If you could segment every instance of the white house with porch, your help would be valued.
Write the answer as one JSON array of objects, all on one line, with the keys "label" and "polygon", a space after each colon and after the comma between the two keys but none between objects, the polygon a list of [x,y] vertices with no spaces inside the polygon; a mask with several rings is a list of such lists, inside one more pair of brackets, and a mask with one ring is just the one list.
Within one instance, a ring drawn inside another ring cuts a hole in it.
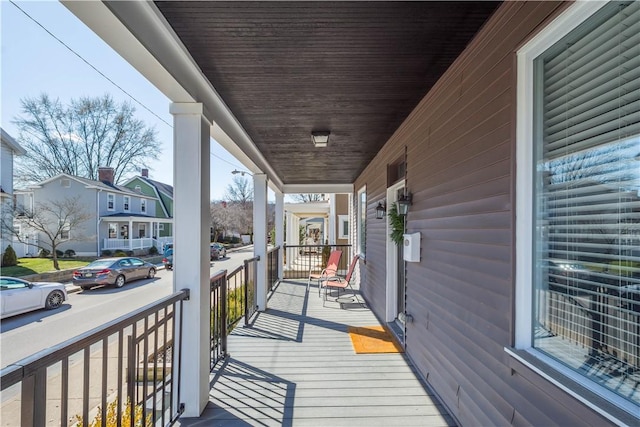
[{"label": "white house with porch", "polygon": [[[39,183],[24,191],[16,192],[18,205],[30,210],[37,209],[39,204],[52,200],[62,200],[67,197],[77,197],[88,213],[93,217],[77,229],[68,230],[70,238],[68,243],[61,243],[59,250],[73,249],[76,255],[94,256],[119,250],[131,251],[137,254],[147,253],[151,247],[157,247],[159,251],[166,242],[173,241],[169,235],[161,242],[153,232],[159,229],[161,224],[172,224],[172,219],[157,215],[156,209],[157,201],[155,197],[138,192],[126,187],[113,184],[113,168],[100,168],[98,181],[65,174],[61,174]],[[38,252],[34,247],[34,253]]]}]

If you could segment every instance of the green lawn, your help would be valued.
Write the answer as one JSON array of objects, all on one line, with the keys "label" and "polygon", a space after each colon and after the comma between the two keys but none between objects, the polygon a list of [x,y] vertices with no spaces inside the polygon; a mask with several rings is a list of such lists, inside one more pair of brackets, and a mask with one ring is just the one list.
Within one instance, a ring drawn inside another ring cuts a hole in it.
[{"label": "green lawn", "polygon": [[[7,267],[2,267],[1,271],[1,275],[5,276],[16,277],[53,271],[55,271],[52,259],[48,258],[19,258],[17,266]],[[72,259],[58,259],[59,265],[61,270],[81,267],[86,265],[94,259],[80,258],[74,258]]]}]

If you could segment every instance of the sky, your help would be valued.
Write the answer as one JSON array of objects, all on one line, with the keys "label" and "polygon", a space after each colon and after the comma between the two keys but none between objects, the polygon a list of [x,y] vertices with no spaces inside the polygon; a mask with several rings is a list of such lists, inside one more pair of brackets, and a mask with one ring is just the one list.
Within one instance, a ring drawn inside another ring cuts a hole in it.
[{"label": "sky", "polygon": [[[0,64],[0,115],[2,128],[12,136],[18,137],[17,127],[13,122],[21,113],[21,99],[38,97],[42,92],[67,104],[70,100],[86,96],[99,97],[109,93],[117,104],[128,100],[136,109],[135,116],[148,126],[155,129],[162,148],[159,159],[148,164],[150,178],[173,185],[173,119],[169,111],[169,101],[166,97],[61,4],[56,1],[16,1],[15,3],[36,21],[32,20],[8,0],[0,0],[1,45]],[[235,169],[245,170],[238,161],[212,139],[211,144],[211,200],[222,200],[227,186],[233,181],[231,171]],[[57,37],[79,55],[77,55],[59,42]],[[109,79],[103,76],[85,62],[93,66]],[[46,29],[57,38],[49,34],[42,27]],[[121,87],[128,95],[116,86]]]}]

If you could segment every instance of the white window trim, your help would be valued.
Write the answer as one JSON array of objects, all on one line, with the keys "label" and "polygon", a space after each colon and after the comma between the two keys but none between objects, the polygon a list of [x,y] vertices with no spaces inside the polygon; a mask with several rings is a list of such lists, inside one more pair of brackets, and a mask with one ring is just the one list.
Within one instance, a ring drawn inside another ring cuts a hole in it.
[{"label": "white window trim", "polygon": [[147,208],[146,199],[140,199],[140,211],[141,213],[145,213],[147,212]]},{"label": "white window trim", "polygon": [[[107,210],[110,211],[115,211],[116,209],[116,194],[114,193],[107,193]],[[113,200],[113,207],[110,208],[109,205],[109,200],[112,196]]]},{"label": "white window trim", "polygon": [[164,223],[159,223],[158,226],[158,230],[160,231],[164,231]]},{"label": "white window trim", "polygon": [[[533,269],[532,264],[534,239],[533,196],[535,188],[534,177],[534,143],[533,139],[534,99],[534,60],[608,3],[600,1],[585,1],[579,0],[570,6],[543,30],[518,50],[517,55],[516,175],[516,233],[515,348],[527,352],[538,360],[591,391],[630,413],[637,410],[637,406],[580,375],[534,348],[532,340],[533,312],[532,296],[533,292]],[[609,420],[620,423],[619,419],[602,408],[583,398],[576,392],[560,387]],[[527,363],[530,369],[545,378],[551,378],[533,364]],[[509,355],[522,361],[511,349],[504,348]],[[558,381],[550,381],[557,385]]]},{"label": "white window trim", "polygon": [[123,196],[123,211],[126,212],[130,212],[131,200],[130,196]]},{"label": "white window trim", "polygon": [[[366,185],[359,189],[357,193],[356,208],[356,221],[354,222],[356,226],[356,232],[357,252],[362,259],[365,259],[366,255],[366,239],[365,240],[365,245],[362,245],[362,237],[360,231],[362,215],[361,195],[364,193],[366,198]],[[365,227],[364,232],[366,235],[366,204],[364,209],[365,209],[364,215],[365,219]],[[364,248],[361,246],[365,246]]]},{"label": "white window trim", "polygon": [[344,225],[345,221],[348,225],[349,220],[349,216],[347,215],[338,215],[338,239],[347,239],[349,238],[348,227],[347,228],[347,232],[345,235],[344,230]]}]

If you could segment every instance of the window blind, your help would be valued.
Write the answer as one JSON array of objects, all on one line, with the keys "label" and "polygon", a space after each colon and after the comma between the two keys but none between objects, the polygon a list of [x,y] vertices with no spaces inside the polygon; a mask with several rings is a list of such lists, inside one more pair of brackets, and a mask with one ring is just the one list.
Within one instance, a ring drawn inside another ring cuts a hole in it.
[{"label": "window blind", "polygon": [[633,388],[640,379],[640,63],[640,2],[616,2],[608,5],[535,60],[536,162],[536,258],[535,297],[536,328],[533,332],[535,346],[586,376],[598,375],[597,382],[627,399],[640,404],[640,391]]}]

